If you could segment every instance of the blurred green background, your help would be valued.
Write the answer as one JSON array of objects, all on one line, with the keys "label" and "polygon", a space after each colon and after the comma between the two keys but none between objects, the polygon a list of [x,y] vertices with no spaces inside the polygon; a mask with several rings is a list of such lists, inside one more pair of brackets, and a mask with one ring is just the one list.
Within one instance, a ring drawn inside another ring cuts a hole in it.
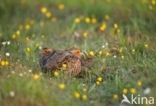
[{"label": "blurred green background", "polygon": [[[155,82],[156,80],[156,30],[156,0],[1,0],[0,7],[0,105],[5,106],[63,106],[61,105],[70,106],[87,106],[91,105],[96,106],[112,106],[121,105],[122,94],[126,94],[129,98],[131,94],[138,95],[142,95],[156,97],[155,89],[156,90]],[[86,70],[82,78],[70,78],[62,73],[61,71],[57,73],[56,72],[44,74],[42,73],[38,63],[40,48],[47,47],[58,49],[65,49],[74,47],[82,49],[80,50],[95,59],[92,67]],[[122,106],[127,106],[124,103]],[[144,103],[143,106],[147,106]]]}]

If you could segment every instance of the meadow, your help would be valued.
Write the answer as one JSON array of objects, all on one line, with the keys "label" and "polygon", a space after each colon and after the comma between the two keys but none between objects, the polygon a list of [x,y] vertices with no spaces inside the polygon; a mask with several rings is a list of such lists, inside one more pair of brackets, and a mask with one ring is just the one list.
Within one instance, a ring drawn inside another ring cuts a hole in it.
[{"label": "meadow", "polygon": [[[1,0],[0,3],[0,106],[128,106],[128,104],[121,104],[122,96],[124,93],[128,98],[132,94],[137,96],[138,95],[149,97],[156,97],[156,37],[156,0]],[[93,63],[91,67],[87,69],[81,78],[74,77],[70,78],[61,72],[42,73],[39,64],[39,51],[45,47],[57,49],[78,48],[84,53],[93,58]],[[145,104],[140,104],[140,106],[148,106]]]}]

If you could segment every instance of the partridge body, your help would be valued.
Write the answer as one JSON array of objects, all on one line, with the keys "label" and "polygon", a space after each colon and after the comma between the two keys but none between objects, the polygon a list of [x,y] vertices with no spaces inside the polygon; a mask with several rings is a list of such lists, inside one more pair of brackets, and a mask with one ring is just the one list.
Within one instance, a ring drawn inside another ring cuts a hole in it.
[{"label": "partridge body", "polygon": [[81,62],[80,58],[79,54],[80,56],[80,51],[78,50],[58,50],[58,51],[47,48],[45,48],[41,51],[40,55],[41,59],[40,57],[40,66],[43,71],[43,72],[47,72],[49,70],[53,70],[51,71],[58,69],[63,65],[61,64],[66,64],[67,66],[67,73],[72,76],[77,76],[81,71]]}]

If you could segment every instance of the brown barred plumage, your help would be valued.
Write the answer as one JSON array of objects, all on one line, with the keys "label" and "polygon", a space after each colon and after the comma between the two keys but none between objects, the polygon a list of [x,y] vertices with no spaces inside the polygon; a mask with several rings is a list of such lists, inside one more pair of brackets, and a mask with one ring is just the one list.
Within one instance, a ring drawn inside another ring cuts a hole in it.
[{"label": "brown barred plumage", "polygon": [[69,56],[67,56],[65,60],[66,65],[67,63],[67,69],[68,67],[67,71],[68,69],[67,74],[71,76],[75,76],[79,75],[79,74],[81,71],[81,62],[79,58],[73,55]]},{"label": "brown barred plumage", "polygon": [[68,67],[67,68],[67,74],[71,76],[75,76],[79,75],[79,74],[81,71],[81,65],[80,54],[80,50],[78,49],[61,50],[54,50],[47,48],[43,48],[43,49],[40,54],[40,66],[43,71],[43,72],[47,72],[48,70],[52,70],[59,69],[61,65],[65,63],[65,65],[66,63]]}]

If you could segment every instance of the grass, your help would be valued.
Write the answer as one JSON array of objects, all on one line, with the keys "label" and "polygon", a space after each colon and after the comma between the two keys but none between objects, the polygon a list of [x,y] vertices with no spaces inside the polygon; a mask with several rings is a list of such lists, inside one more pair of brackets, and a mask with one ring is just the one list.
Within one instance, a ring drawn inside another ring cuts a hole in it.
[{"label": "grass", "polygon": [[[0,105],[5,106],[63,106],[61,105],[70,106],[87,106],[91,105],[96,106],[113,106],[120,105],[122,98],[122,94],[128,95],[132,94],[137,95],[144,95],[145,90],[150,89],[150,91],[146,96],[151,96],[156,97],[156,85],[155,87],[156,75],[155,71],[156,69],[156,32],[155,34],[156,21],[155,17],[156,11],[156,0],[103,0],[87,0],[89,1],[81,0],[54,0],[56,1],[48,0],[39,0],[35,1],[27,0],[2,0],[0,4],[0,55],[2,59],[0,61]],[[88,69],[83,78],[69,78],[61,73],[52,73],[42,74],[38,62],[39,56],[39,52],[42,47],[49,47],[59,49],[64,49],[73,47],[77,47],[89,54],[95,59],[92,67]]]}]

